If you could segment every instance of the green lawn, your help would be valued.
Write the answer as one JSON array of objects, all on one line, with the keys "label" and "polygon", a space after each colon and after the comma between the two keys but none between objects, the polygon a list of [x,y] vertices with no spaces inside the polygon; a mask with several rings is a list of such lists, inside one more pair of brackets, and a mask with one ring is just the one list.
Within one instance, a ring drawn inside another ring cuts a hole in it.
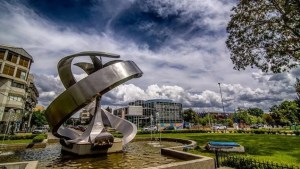
[{"label": "green lawn", "polygon": [[[232,134],[210,133],[177,133],[175,134],[162,134],[162,137],[167,137],[188,139],[193,140],[197,142],[199,146],[203,146],[209,141],[233,141],[238,143],[244,146],[247,156],[260,160],[265,161],[270,161],[278,163],[300,166],[300,137],[298,136],[273,135],[263,134]],[[212,156],[215,154],[202,150],[193,150],[192,153],[197,153],[208,156]],[[135,137],[151,137],[148,133],[147,135],[138,135]],[[155,137],[158,137],[158,134],[156,134]]]},{"label": "green lawn", "polygon": [[1,139],[0,144],[3,144],[1,143],[6,144],[11,144],[26,143],[31,143],[32,141],[32,139],[26,139],[22,140],[4,140],[3,143]]}]

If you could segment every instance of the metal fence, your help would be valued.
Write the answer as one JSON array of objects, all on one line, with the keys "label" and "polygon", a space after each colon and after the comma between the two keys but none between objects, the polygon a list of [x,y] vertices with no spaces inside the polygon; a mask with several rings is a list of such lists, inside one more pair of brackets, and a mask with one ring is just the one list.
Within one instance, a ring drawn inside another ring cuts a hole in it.
[{"label": "metal fence", "polygon": [[259,160],[252,159],[248,157],[245,157],[241,155],[229,154],[224,152],[220,152],[216,151],[216,167],[225,166],[231,167],[239,169],[300,169],[300,168],[296,166],[280,164],[271,162],[257,161]]}]

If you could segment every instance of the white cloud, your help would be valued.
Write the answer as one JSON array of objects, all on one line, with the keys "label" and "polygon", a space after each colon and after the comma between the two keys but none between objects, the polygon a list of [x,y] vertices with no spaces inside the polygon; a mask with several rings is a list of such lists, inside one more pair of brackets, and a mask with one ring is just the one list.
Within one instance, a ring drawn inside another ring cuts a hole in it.
[{"label": "white cloud", "polygon": [[214,30],[224,29],[227,25],[230,14],[231,9],[235,3],[234,1],[230,1],[208,0],[184,0],[180,1],[166,0],[154,0],[152,1],[147,1],[143,6],[145,11],[148,11],[150,9],[154,10],[163,17],[167,17],[171,15],[181,15],[181,20],[184,22],[188,21],[192,21],[195,26],[200,27],[206,26],[207,29]]},{"label": "white cloud", "polygon": [[[162,16],[166,17],[180,12],[182,21],[192,20],[194,27],[201,27],[206,31],[214,31],[220,34],[205,34],[185,39],[184,34],[194,28],[187,30],[181,34],[172,34],[168,40],[157,50],[151,51],[147,45],[138,44],[133,41],[116,38],[108,24],[107,31],[100,34],[92,31],[90,33],[80,32],[68,27],[63,27],[36,14],[33,10],[21,5],[12,5],[6,2],[0,4],[0,43],[23,47],[33,56],[35,61],[30,72],[36,73],[36,83],[40,92],[39,102],[46,106],[65,89],[62,85],[57,74],[56,65],[63,56],[86,50],[94,50],[120,54],[122,59],[135,61],[144,73],[141,78],[132,80],[108,93],[103,99],[108,103],[115,104],[123,104],[138,99],[152,99],[159,98],[170,99],[182,103],[186,106],[199,107],[220,111],[222,106],[219,90],[218,82],[222,83],[222,88],[226,110],[231,110],[239,106],[257,106],[267,110],[272,104],[276,104],[284,99],[294,99],[293,86],[298,71],[275,75],[262,73],[256,69],[252,69],[240,72],[232,70],[233,65],[225,45],[226,34],[223,32],[229,19],[230,10],[233,4],[222,1],[213,0],[197,1],[192,0],[178,1],[147,1],[151,4],[145,4],[145,11],[151,5]],[[75,68],[74,71],[76,79],[80,80],[86,76]],[[145,24],[140,27],[146,29],[151,29],[152,24]]]}]

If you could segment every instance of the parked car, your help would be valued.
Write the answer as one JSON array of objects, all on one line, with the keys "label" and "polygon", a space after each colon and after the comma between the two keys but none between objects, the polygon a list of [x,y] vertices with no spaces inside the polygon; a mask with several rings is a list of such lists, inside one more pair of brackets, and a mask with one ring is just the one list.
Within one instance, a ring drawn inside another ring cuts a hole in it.
[{"label": "parked car", "polygon": [[258,125],[254,124],[255,125],[251,125],[250,128],[253,129],[258,129],[260,127]]},{"label": "parked car", "polygon": [[218,124],[212,127],[213,130],[223,130],[227,129],[227,126],[221,125],[222,124]]},{"label": "parked car", "polygon": [[264,125],[262,124],[254,124],[249,127],[253,129],[258,129],[264,127]]},{"label": "parked car", "polygon": [[157,131],[157,126],[150,126],[142,128],[142,131]]},{"label": "parked car", "polygon": [[35,128],[32,132],[32,134],[40,134],[48,132],[49,131],[45,128],[37,127],[39,128]]}]

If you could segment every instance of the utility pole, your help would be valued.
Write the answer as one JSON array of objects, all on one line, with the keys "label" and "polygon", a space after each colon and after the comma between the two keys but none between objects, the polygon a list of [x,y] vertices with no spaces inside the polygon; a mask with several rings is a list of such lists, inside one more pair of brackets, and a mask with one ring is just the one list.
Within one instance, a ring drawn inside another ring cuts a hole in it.
[{"label": "utility pole", "polygon": [[222,94],[221,87],[220,85],[222,84],[218,83],[220,91],[221,99],[222,104],[223,112],[225,115],[224,103],[223,102],[223,98]]}]

